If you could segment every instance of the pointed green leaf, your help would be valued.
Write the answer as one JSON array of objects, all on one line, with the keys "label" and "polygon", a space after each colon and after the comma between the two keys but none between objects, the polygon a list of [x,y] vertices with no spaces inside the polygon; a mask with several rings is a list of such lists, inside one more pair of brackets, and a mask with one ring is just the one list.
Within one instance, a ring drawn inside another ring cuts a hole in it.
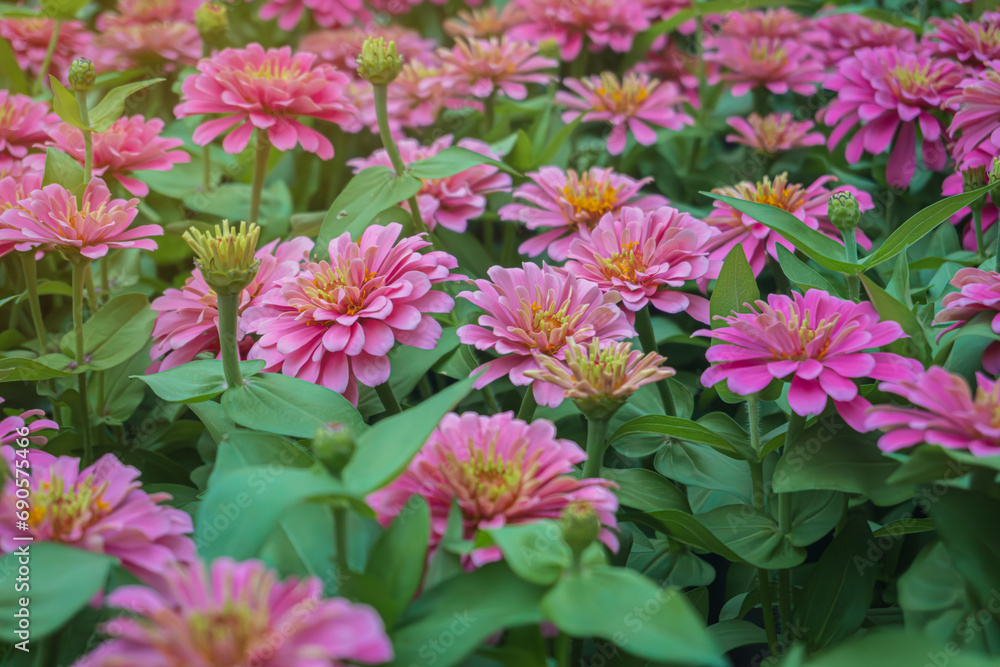
[{"label": "pointed green leaf", "polygon": [[122,116],[127,98],[138,91],[165,80],[161,78],[155,78],[119,86],[109,91],[103,98],[90,112],[90,117],[94,131],[99,133],[107,131],[115,121]]},{"label": "pointed green leaf", "polygon": [[50,74],[49,77],[50,84],[53,94],[52,106],[57,115],[65,122],[80,129],[91,129],[88,125],[83,122],[75,94],[62,85],[56,77]]}]

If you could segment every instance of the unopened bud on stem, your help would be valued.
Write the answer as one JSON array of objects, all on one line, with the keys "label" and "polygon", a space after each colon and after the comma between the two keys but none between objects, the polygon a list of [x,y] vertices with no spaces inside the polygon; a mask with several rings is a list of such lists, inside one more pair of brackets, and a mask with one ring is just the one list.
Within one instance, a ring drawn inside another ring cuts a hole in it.
[{"label": "unopened bud on stem", "polygon": [[254,257],[259,236],[260,228],[254,223],[241,222],[238,230],[230,226],[228,220],[224,220],[221,227],[216,224],[214,232],[206,234],[193,227],[183,234],[183,238],[194,251],[196,264],[201,271],[205,280],[218,296],[238,294],[253,280],[261,262]]},{"label": "unopened bud on stem", "polygon": [[857,198],[850,192],[843,191],[832,194],[828,201],[828,216],[830,220],[838,230],[847,231],[855,229],[860,221],[860,210]]},{"label": "unopened bud on stem", "polygon": [[86,92],[92,88],[96,80],[97,75],[95,66],[91,60],[87,58],[77,58],[71,62],[68,77],[68,81],[70,88],[76,91]]},{"label": "unopened bud on stem", "polygon": [[387,85],[396,79],[402,68],[402,58],[398,55],[395,41],[387,41],[380,37],[370,37],[363,43],[361,55],[357,59],[359,77],[360,76],[374,85]]}]

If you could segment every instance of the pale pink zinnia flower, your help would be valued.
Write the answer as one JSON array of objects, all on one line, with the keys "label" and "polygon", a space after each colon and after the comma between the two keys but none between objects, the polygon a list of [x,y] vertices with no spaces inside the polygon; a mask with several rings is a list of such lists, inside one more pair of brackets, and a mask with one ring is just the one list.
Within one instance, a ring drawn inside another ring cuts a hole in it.
[{"label": "pale pink zinnia flower", "polygon": [[347,76],[329,65],[314,65],[316,55],[305,53],[293,54],[289,47],[266,50],[254,42],[243,49],[226,49],[198,62],[199,73],[188,76],[182,84],[182,103],[175,108],[176,117],[206,114],[221,114],[225,116],[203,122],[194,132],[193,139],[196,144],[205,145],[230,128],[237,126],[223,141],[223,148],[230,153],[237,153],[246,148],[254,128],[265,133],[271,144],[280,151],[288,151],[300,144],[305,151],[315,153],[323,160],[332,159],[334,152],[333,144],[321,133],[299,122],[298,118],[311,117],[335,123],[347,123],[355,109],[345,102],[343,91],[349,80]]},{"label": "pale pink zinnia flower", "polygon": [[[12,47],[19,66],[34,77],[39,75],[51,38],[55,23],[53,19],[32,17],[0,19],[0,37],[8,41]],[[72,20],[63,20],[61,24],[59,36],[51,59],[49,73],[64,81],[70,63],[77,57],[87,57],[100,62],[99,50],[92,46],[93,36],[82,21]]]},{"label": "pale pink zinnia flower", "polygon": [[717,317],[727,324],[713,330],[700,330],[694,334],[720,340],[707,350],[706,359],[714,364],[704,372],[700,381],[708,388],[726,379],[730,391],[745,396],[761,391],[774,379],[791,380],[788,399],[791,410],[801,416],[820,415],[831,398],[839,413],[852,428],[863,431],[863,417],[870,403],[859,394],[855,379],[896,380],[910,375],[921,367],[917,362],[892,353],[869,351],[907,336],[895,321],[882,321],[870,302],[856,303],[834,297],[821,290],[811,289],[805,294],[770,294],[767,300],[749,304],[751,312]]},{"label": "pale pink zinnia flower", "polygon": [[[30,498],[27,522],[30,536],[36,541],[50,541],[118,558],[124,568],[144,582],[157,585],[172,565],[195,561],[195,545],[188,535],[194,530],[191,516],[185,511],[161,504],[172,497],[169,493],[146,493],[138,480],[140,473],[135,467],[125,465],[112,454],[106,454],[91,466],[81,469],[81,460],[74,457],[57,457],[38,449],[29,449],[27,455],[30,467],[29,482]],[[0,497],[0,553],[10,553],[23,544],[14,538],[27,534],[17,527],[19,519],[15,484],[6,484]],[[0,451],[9,466],[13,466],[20,456],[11,446],[4,446]]]},{"label": "pale pink zinnia flower", "polygon": [[364,41],[370,37],[380,37],[386,40],[395,42],[398,54],[402,57],[405,63],[419,62],[434,63],[438,61],[435,51],[437,44],[433,39],[424,38],[419,32],[400,26],[369,23],[363,27],[355,26],[315,31],[304,36],[299,44],[299,50],[316,54],[319,62],[329,64],[344,72],[354,72],[357,68],[357,57],[361,52]]},{"label": "pale pink zinnia flower", "polygon": [[678,86],[672,82],[662,82],[643,73],[633,72],[626,73],[621,81],[612,72],[606,72],[599,76],[592,76],[581,79],[566,79],[563,84],[573,92],[560,91],[556,94],[555,103],[568,109],[562,116],[564,122],[569,123],[582,115],[582,122],[605,121],[611,125],[611,130],[607,143],[609,152],[613,155],[621,154],[625,149],[627,135],[631,134],[639,144],[647,146],[656,143],[657,134],[649,125],[679,130],[685,125],[694,125],[693,119],[678,109],[682,99]]},{"label": "pale pink zinnia flower", "polygon": [[576,60],[586,40],[590,45],[590,50],[597,52],[608,48],[621,54],[630,50],[635,36],[650,26],[643,7],[643,0],[514,0],[513,4],[521,13],[521,21],[509,31],[510,38],[539,44],[550,39],[558,44],[562,61]]},{"label": "pale pink zinnia flower", "polygon": [[[48,440],[43,435],[34,435],[39,431],[49,429],[58,431],[59,425],[50,419],[35,419],[44,416],[44,411],[40,409],[33,409],[23,412],[17,416],[8,416],[0,419],[0,445],[11,445],[16,453],[24,449],[19,446],[13,447],[18,440],[26,439],[35,447],[43,447]],[[0,405],[6,400],[0,397]]]},{"label": "pale pink zinnia flower", "polygon": [[[141,115],[117,119],[106,132],[93,133],[93,173],[107,180],[112,178],[120,182],[127,191],[140,198],[149,194],[149,186],[132,176],[133,172],[142,170],[167,171],[172,169],[174,164],[186,163],[190,161],[189,153],[178,149],[184,144],[181,139],[160,137],[164,124],[162,120],[155,118],[147,120]],[[82,131],[65,123],[59,123],[48,131],[53,143],[83,165],[85,158],[85,145]]]},{"label": "pale pink zinnia flower", "polygon": [[403,65],[400,73],[388,90],[388,106],[390,126],[395,130],[399,127],[412,128],[428,127],[436,122],[440,112],[454,100],[441,78],[439,63],[426,64],[417,60],[412,60]]},{"label": "pale pink zinnia flower", "polygon": [[604,294],[596,284],[578,279],[561,269],[524,262],[521,268],[491,267],[488,272],[489,280],[473,280],[479,291],[458,294],[486,312],[475,323],[458,328],[459,340],[480,350],[493,350],[502,356],[477,368],[472,374],[483,372],[473,385],[479,389],[508,374],[512,383],[519,386],[531,385],[536,401],[544,405],[557,405],[562,399],[562,390],[557,386],[526,377],[525,371],[540,367],[532,353],[539,352],[562,359],[569,338],[585,344],[595,337],[605,340],[621,340],[636,335],[624,312],[615,305],[620,299],[617,293]]},{"label": "pale pink zinnia flower", "polygon": [[992,156],[1000,150],[1000,75],[989,70],[978,77],[967,79],[961,83],[960,88],[951,100],[951,104],[957,109],[949,129],[951,136],[956,137],[953,152],[957,162],[961,164],[969,160],[972,154],[979,149]]},{"label": "pale pink zinnia flower", "polygon": [[[194,360],[199,354],[206,352],[217,358],[220,354],[219,337],[217,328],[218,312],[217,296],[207,284],[200,270],[196,268],[181,289],[168,288],[152,302],[150,308],[158,313],[152,335],[154,344],[150,351],[150,358],[155,362],[146,373],[167,370]],[[312,239],[299,237],[280,244],[277,239],[257,250],[255,257],[261,262],[254,278],[241,292],[238,307],[238,314],[242,314],[248,307],[261,304],[261,296],[287,279],[295,277],[314,246]],[[254,341],[244,336],[245,328],[240,317],[237,325],[241,343],[241,353],[248,352]]]},{"label": "pale pink zinnia flower", "polygon": [[[942,309],[934,318],[934,324],[953,323],[941,333],[947,332],[964,324],[981,313],[989,313],[991,327],[994,333],[1000,334],[1000,273],[973,268],[961,268],[949,283],[960,290],[945,295],[941,303]],[[984,368],[993,375],[1000,373],[1000,341],[993,341],[984,351],[982,359]]]},{"label": "pale pink zinnia flower", "polygon": [[707,22],[718,25],[718,34],[741,39],[747,41],[760,38],[799,39],[808,25],[807,20],[793,10],[782,7],[759,10],[735,11],[709,18]]},{"label": "pale pink zinnia flower", "polygon": [[[808,186],[789,182],[785,172],[772,179],[766,176],[758,182],[743,181],[732,187],[714,188],[713,193],[777,207],[789,212],[808,226],[836,239],[841,239],[841,234],[827,217],[828,200],[834,192],[849,191],[858,199],[860,211],[872,210],[873,204],[870,195],[849,186],[829,190],[824,184],[837,179],[832,176],[821,177]],[[722,261],[736,244],[741,244],[752,269],[757,276],[763,268],[768,255],[777,260],[777,244],[794,251],[794,246],[780,235],[758,221],[723,202],[716,200],[705,222],[718,229],[720,233],[712,239],[710,245],[713,249],[710,259]],[[866,249],[871,248],[871,242],[859,227],[855,233],[859,244]]]},{"label": "pale pink zinnia flower", "polygon": [[595,283],[605,292],[617,292],[621,297],[621,305],[632,314],[650,304],[659,310],[671,314],[685,311],[697,320],[708,323],[709,305],[706,298],[676,290],[686,283],[717,277],[720,262],[709,262],[707,244],[716,231],[700,220],[670,207],[663,207],[650,212],[627,206],[617,214],[607,213],[593,230],[581,230],[580,236],[571,243],[565,268],[577,278]]},{"label": "pale pink zinnia flower", "polygon": [[[595,511],[603,527],[599,539],[616,551],[619,543],[611,530],[616,528],[617,498],[610,488],[612,483],[603,479],[577,479],[572,476],[574,465],[587,459],[584,451],[573,441],[557,438],[555,426],[542,418],[529,423],[515,418],[511,412],[487,416],[468,412],[447,414],[404,473],[386,487],[369,496],[368,501],[384,526],[404,511],[412,496],[421,496],[428,502],[431,512],[430,551],[435,551],[445,533],[452,504],[457,503],[462,515],[463,538],[473,540],[479,531],[558,518],[568,506],[586,504]],[[476,548],[463,558],[466,568],[471,569],[503,558],[498,546]]]},{"label": "pale pink zinnia flower", "polygon": [[[694,108],[699,108],[699,81],[698,74],[699,62],[697,57],[677,45],[674,39],[661,46],[657,42],[635,67],[636,71],[648,74],[658,80],[676,82],[680,87],[684,100]],[[707,83],[718,81],[718,66],[714,63],[705,63]]]},{"label": "pale pink zinnia flower", "polygon": [[107,14],[99,17],[96,44],[101,50],[96,61],[101,69],[148,67],[152,63],[161,63],[165,71],[173,70],[177,64],[193,65],[202,54],[202,40],[193,21],[183,21],[175,20],[146,22],[126,16]]},{"label": "pale pink zinnia flower", "polygon": [[139,586],[122,586],[108,595],[107,605],[127,610],[130,615],[114,618],[101,627],[112,638],[78,660],[73,667],[259,667],[346,667],[357,663],[380,664],[393,660],[393,650],[382,621],[375,609],[340,598],[323,598],[323,582],[317,578],[282,580],[262,562],[253,560],[238,562],[222,556],[206,568],[201,562],[169,570],[163,585],[154,590]]},{"label": "pale pink zinnia flower", "polygon": [[532,83],[544,85],[552,81],[554,76],[546,71],[558,67],[558,61],[540,56],[537,47],[525,42],[510,41],[505,37],[482,39],[467,39],[459,37],[451,49],[442,49],[438,52],[443,64],[440,76],[445,86],[458,95],[472,95],[479,98],[487,98],[498,91],[504,96],[520,101],[527,97],[526,84]]},{"label": "pale pink zinnia flower", "polygon": [[357,381],[372,388],[389,380],[390,365],[387,353],[397,343],[431,350],[443,334],[441,325],[429,314],[450,312],[455,303],[451,296],[431,288],[436,284],[460,278],[449,271],[458,265],[454,257],[442,251],[418,252],[431,244],[421,235],[399,239],[403,226],[395,222],[386,226],[370,225],[356,243],[347,232],[329,243],[329,261],[307,262],[298,276],[263,295],[260,304],[247,308],[243,315],[246,330],[261,336],[248,355],[252,359],[265,359],[266,370],[304,379],[337,391],[356,404],[358,397]]},{"label": "pale pink zinnia flower", "polygon": [[522,11],[515,4],[509,3],[499,10],[495,7],[485,7],[480,9],[464,10],[459,10],[455,16],[445,19],[443,26],[445,33],[452,37],[479,38],[499,37],[506,34],[510,28],[518,24],[523,20]]},{"label": "pale pink zinnia flower", "polygon": [[[469,220],[478,218],[486,208],[486,195],[507,190],[511,187],[511,177],[494,166],[483,164],[472,167],[452,176],[440,179],[425,179],[417,198],[420,215],[431,231],[438,225],[457,232],[464,232]],[[416,139],[400,139],[397,144],[403,162],[407,164],[434,156],[452,145],[453,136],[447,135],[436,140],[431,146],[422,147]],[[391,161],[385,149],[380,149],[367,158],[354,158],[347,162],[357,173],[371,166],[391,167]],[[475,139],[466,138],[459,141],[457,145],[495,160],[500,159],[487,144]],[[408,209],[410,205],[406,202],[402,205]]]},{"label": "pale pink zinnia flower", "polygon": [[[3,221],[3,213],[8,210],[14,208],[24,209],[20,202],[30,197],[30,193],[41,188],[43,179],[43,171],[27,170],[20,174],[4,176],[5,171],[0,171],[0,229],[18,229]],[[18,242],[13,239],[0,240],[0,258],[13,250]]]},{"label": "pale pink zinnia flower", "polygon": [[977,21],[968,22],[957,15],[949,19],[932,18],[928,21],[936,29],[925,36],[936,48],[937,52],[975,67],[985,66],[989,61],[1000,59],[1000,12],[983,12]]},{"label": "pale pink zinnia flower", "polygon": [[917,43],[913,31],[906,27],[899,27],[852,13],[839,13],[814,19],[802,35],[802,40],[813,45],[824,59],[827,67],[834,67],[841,61],[849,57],[861,48],[870,47],[895,46],[906,51],[916,51]]},{"label": "pale pink zinnia flower", "polygon": [[46,140],[48,129],[54,124],[59,122],[58,116],[52,112],[47,102],[37,102],[26,95],[14,94],[6,90],[0,90],[0,169],[9,169],[14,161],[22,159],[34,148]]},{"label": "pale pink zinnia flower", "polygon": [[724,71],[720,78],[732,86],[732,94],[737,97],[742,96],[756,88],[764,88],[777,95],[793,92],[808,96],[815,93],[819,83],[824,79],[824,65],[816,51],[795,39],[769,37],[749,38],[720,35],[706,38],[704,59],[708,62],[717,64]]},{"label": "pale pink zinnia flower", "polygon": [[35,191],[16,208],[11,208],[0,214],[0,242],[13,241],[17,250],[22,252],[41,246],[50,246],[69,254],[77,253],[90,259],[103,258],[111,248],[135,248],[155,250],[158,244],[148,237],[164,235],[160,225],[152,224],[128,228],[138,213],[138,200],[113,199],[104,181],[96,176],[87,186],[80,200],[62,185],[51,184]]},{"label": "pale pink zinnia flower", "polygon": [[522,254],[537,256],[545,253],[556,262],[565,260],[572,240],[578,237],[581,230],[593,228],[606,213],[617,214],[625,204],[649,212],[669,203],[667,199],[658,195],[640,195],[641,187],[652,181],[651,177],[636,180],[607,168],[595,167],[579,175],[575,171],[547,165],[527,175],[531,180],[515,189],[514,198],[521,200],[501,207],[499,213],[501,219],[526,223],[528,229],[552,228],[524,242],[519,249]]},{"label": "pale pink zinnia flower", "polygon": [[285,31],[292,31],[300,22],[307,9],[316,24],[323,28],[330,28],[347,26],[357,22],[366,21],[370,16],[365,8],[363,0],[268,0],[260,6],[259,15],[262,20],[277,18],[278,27]]},{"label": "pale pink zinnia flower", "polygon": [[[690,9],[692,4],[691,0],[641,0],[644,11],[647,17],[652,21],[666,21],[682,11]],[[696,20],[692,18],[678,26],[677,31],[682,34],[687,35],[694,33],[697,28]]]},{"label": "pale pink zinnia flower", "polygon": [[879,385],[879,390],[899,395],[912,403],[913,407],[888,404],[872,406],[865,423],[868,429],[878,429],[886,432],[879,441],[880,450],[890,452],[924,443],[952,449],[967,450],[976,456],[995,456],[1000,453],[1000,429],[996,416],[1000,411],[1000,387],[997,382],[980,373],[976,374],[976,389],[974,393],[965,379],[938,366],[933,366],[913,377],[905,377]]},{"label": "pale pink zinnia flower", "polygon": [[742,144],[767,154],[773,155],[802,147],[821,145],[826,141],[822,133],[813,131],[814,123],[810,121],[796,121],[790,112],[772,113],[762,117],[756,113],[752,113],[745,119],[738,116],[730,116],[726,121],[738,134],[726,135],[726,141]]},{"label": "pale pink zinnia flower", "polygon": [[[924,164],[932,171],[942,169],[947,159],[942,133],[943,127],[935,114],[949,98],[956,94],[963,75],[961,66],[951,61],[932,58],[926,55],[903,51],[896,47],[863,48],[839,64],[837,71],[825,81],[824,87],[837,92],[837,98],[819,112],[818,118],[833,129],[827,145],[831,150],[856,126],[857,131],[847,144],[845,154],[847,161],[852,164],[857,163],[865,152],[875,155],[882,153],[892,146],[886,173],[890,185],[901,188],[908,187],[916,168],[918,154],[922,155]],[[916,134],[917,123],[922,131],[919,143]]]}]

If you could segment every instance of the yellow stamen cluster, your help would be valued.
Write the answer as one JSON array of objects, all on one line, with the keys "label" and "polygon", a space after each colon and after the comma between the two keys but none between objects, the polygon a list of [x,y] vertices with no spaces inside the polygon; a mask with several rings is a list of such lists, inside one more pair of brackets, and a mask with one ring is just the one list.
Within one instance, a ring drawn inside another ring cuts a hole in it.
[{"label": "yellow stamen cluster", "polygon": [[98,485],[94,484],[92,475],[69,487],[61,477],[54,477],[48,482],[44,482],[32,495],[31,510],[28,521],[33,527],[47,521],[50,528],[53,541],[59,541],[81,527],[81,523],[89,525],[109,513],[112,508],[103,498],[108,486],[106,482]]},{"label": "yellow stamen cluster", "polygon": [[618,203],[617,191],[610,181],[592,177],[587,171],[581,176],[570,170],[567,175],[567,185],[562,189],[564,201],[573,207],[576,219],[584,221],[590,227],[598,222],[603,215],[614,210]]}]

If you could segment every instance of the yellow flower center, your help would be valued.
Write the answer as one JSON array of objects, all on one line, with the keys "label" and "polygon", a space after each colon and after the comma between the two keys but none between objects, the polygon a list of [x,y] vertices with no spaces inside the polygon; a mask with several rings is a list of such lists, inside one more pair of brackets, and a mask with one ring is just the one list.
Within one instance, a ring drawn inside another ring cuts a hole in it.
[{"label": "yellow flower center", "polygon": [[382,285],[383,279],[375,272],[366,267],[360,281],[356,280],[354,276],[348,274],[350,266],[333,266],[322,262],[312,268],[314,278],[303,288],[306,295],[314,303],[306,304],[297,304],[300,312],[314,306],[316,302],[327,303],[337,303],[344,301],[347,305],[345,314],[354,315],[364,308],[369,294]]},{"label": "yellow flower center", "polygon": [[[793,310],[787,317],[782,313],[776,313],[780,322],[786,326],[791,335],[793,342],[797,337],[798,349],[792,352],[771,349],[772,354],[775,359],[804,361],[811,358],[821,360],[829,350],[833,340],[830,336],[830,332],[840,319],[839,313],[815,323],[811,323],[811,311],[805,311],[801,315]],[[807,347],[817,339],[821,338],[822,342],[818,350],[807,353]]]},{"label": "yellow flower center", "polygon": [[288,66],[274,59],[267,59],[257,67],[248,63],[245,67],[245,72],[256,79],[275,80],[291,80],[299,77],[303,74],[302,67],[296,62]]},{"label": "yellow flower center", "polygon": [[622,113],[634,112],[651,94],[660,83],[656,80],[634,73],[627,74],[621,82],[611,73],[603,73],[601,77],[601,83],[597,86],[591,86],[587,84],[600,98],[595,104],[595,110]]},{"label": "yellow flower center", "polygon": [[609,278],[619,277],[624,280],[635,282],[637,275],[637,271],[642,268],[641,261],[637,255],[639,248],[639,241],[632,241],[622,245],[618,253],[609,258],[602,258],[604,274]]},{"label": "yellow flower center", "polygon": [[892,75],[900,90],[906,92],[917,92],[927,88],[930,84],[929,72],[930,66],[929,62],[922,66],[917,63],[912,63],[908,66],[904,65],[899,65],[892,70]]},{"label": "yellow flower center", "polygon": [[32,493],[31,506],[28,521],[34,528],[46,521],[50,527],[53,541],[60,541],[78,529],[88,527],[111,512],[112,506],[102,498],[108,487],[107,482],[95,486],[92,475],[68,487],[62,478],[58,477],[43,483]]}]

